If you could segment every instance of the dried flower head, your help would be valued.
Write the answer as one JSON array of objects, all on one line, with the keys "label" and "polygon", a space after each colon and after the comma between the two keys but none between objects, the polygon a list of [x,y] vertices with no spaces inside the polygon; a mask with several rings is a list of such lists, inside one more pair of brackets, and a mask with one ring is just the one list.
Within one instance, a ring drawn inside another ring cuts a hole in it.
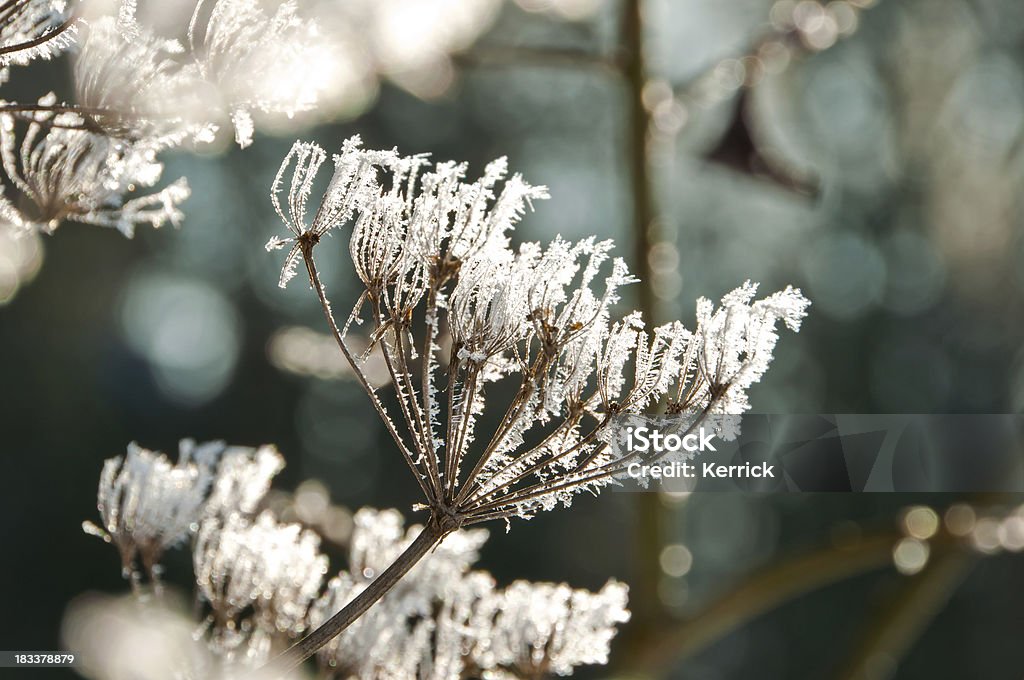
[{"label": "dried flower head", "polygon": [[230,446],[218,441],[199,444],[189,439],[180,441],[178,461],[174,465],[165,454],[144,449],[133,443],[128,446],[127,455],[108,459],[104,465],[98,492],[98,504],[103,526],[98,527],[90,522],[83,523],[84,530],[115,544],[120,551],[125,575],[137,580],[136,557],[153,580],[157,582],[157,565],[164,551],[184,541],[196,532],[204,519],[222,520],[229,516],[243,517],[253,512],[269,487],[271,478],[283,467],[283,459],[273,446],[264,446],[257,449]]},{"label": "dried flower head", "polygon": [[[533,200],[548,195],[514,175],[497,191],[508,170],[503,158],[489,165],[478,181],[466,182],[466,166],[444,162],[431,168],[423,157],[364,150],[355,136],[334,157],[335,172],[311,221],[306,216],[315,176],[328,155],[317,145],[297,142],[284,161],[273,186],[272,200],[291,237],[271,239],[268,249],[290,246],[280,282],[285,285],[302,259],[343,355],[349,360],[424,493],[424,505],[448,528],[513,516],[528,517],[613,482],[629,462],[613,454],[602,437],[614,415],[644,412],[675,393],[669,409],[699,419],[711,414],[746,411],[746,389],[763,375],[771,360],[779,319],[795,332],[806,312],[807,300],[793,287],[754,303],[755,286],[749,283],[726,296],[718,313],[701,300],[696,334],[676,321],[648,330],[638,311],[612,318],[621,288],[635,281],[622,260],[610,257],[611,242],[589,238],[573,244],[558,237],[545,247],[533,242],[510,249],[509,234]],[[324,234],[351,225],[350,253],[364,289],[341,328],[337,325],[316,270],[313,250]],[[371,340],[381,349],[399,398],[397,419],[376,396],[347,340],[349,326],[367,316],[372,324]],[[496,429],[478,444],[477,421],[488,403],[487,384],[513,375],[519,386]],[[442,375],[439,339],[446,334],[453,340]],[[280,196],[290,171],[285,212]]]},{"label": "dried flower head", "polygon": [[270,512],[263,512],[254,521],[236,513],[224,519],[211,518],[204,521],[198,533],[193,555],[195,574],[200,593],[212,608],[211,621],[215,629],[212,644],[226,659],[258,663],[267,660],[277,636],[288,638],[302,633],[306,628],[308,606],[318,594],[328,565],[327,558],[319,552],[320,538],[313,532],[296,525],[279,524]]},{"label": "dried flower head", "polygon": [[[168,222],[178,226],[183,216],[177,205],[189,196],[189,188],[183,177],[153,194],[130,197],[140,189],[152,187],[159,181],[164,166],[155,158],[162,147],[159,142],[133,142],[116,139],[78,128],[85,123],[79,114],[44,110],[34,114],[18,144],[18,121],[9,113],[0,114],[0,149],[4,170],[24,201],[17,204],[7,197],[0,197],[0,215],[15,225],[52,233],[65,219],[116,228],[130,237],[138,224],[148,224],[156,228]],[[40,100],[41,105],[52,105],[56,101],[52,94]]]},{"label": "dried flower head", "polygon": [[324,46],[316,24],[299,16],[297,4],[292,0],[280,3],[272,15],[268,15],[257,0],[214,0],[204,26],[199,25],[204,2],[200,0],[196,5],[188,33],[198,68],[203,78],[214,85],[234,125],[236,141],[243,148],[251,143],[254,129],[253,112],[276,113],[288,115],[314,107],[327,84],[316,76],[325,70],[315,66],[324,56]]},{"label": "dried flower head", "polygon": [[74,73],[77,102],[83,107],[88,119],[110,135],[132,139],[157,140],[164,146],[175,145],[187,137],[202,141],[212,139],[215,129],[212,96],[202,79],[197,65],[187,59],[184,46],[176,40],[160,38],[135,21],[134,14],[123,11],[120,19],[102,17],[89,23],[81,49],[76,56]]},{"label": "dried flower head", "polygon": [[149,451],[133,443],[128,446],[127,455],[106,460],[101,476],[98,493],[98,507],[104,526],[100,528],[88,522],[82,525],[86,530],[114,543],[119,549],[126,576],[134,572],[136,559],[140,559],[145,569],[151,573],[165,550],[183,541],[196,529],[213,475],[209,465],[192,457],[190,448],[182,447],[177,464],[172,464],[165,454]]},{"label": "dried flower head", "polygon": [[473,649],[473,657],[479,667],[487,669],[496,667],[510,671],[514,677],[540,677],[551,674],[570,675],[578,665],[607,664],[611,641],[616,633],[616,626],[629,620],[630,612],[626,609],[628,589],[622,582],[610,581],[597,593],[572,588],[565,584],[516,582],[497,595],[490,606],[496,614],[487,635],[482,635]]}]

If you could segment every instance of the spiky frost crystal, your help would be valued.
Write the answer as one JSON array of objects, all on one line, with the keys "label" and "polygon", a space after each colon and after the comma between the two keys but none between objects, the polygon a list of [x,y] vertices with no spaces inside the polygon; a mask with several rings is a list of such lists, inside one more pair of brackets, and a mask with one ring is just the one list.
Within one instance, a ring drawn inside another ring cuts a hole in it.
[{"label": "spiky frost crystal", "polygon": [[[796,332],[809,302],[793,287],[754,302],[755,285],[748,283],[726,296],[717,312],[706,299],[698,304],[698,329],[693,334],[677,321],[649,329],[638,311],[612,318],[622,287],[635,281],[622,260],[610,256],[612,242],[590,238],[574,243],[556,237],[550,244],[526,243],[513,250],[508,236],[534,199],[547,197],[546,190],[509,173],[503,158],[489,165],[479,179],[469,183],[465,164],[441,163],[431,166],[423,156],[402,157],[395,151],[369,151],[353,136],[333,158],[334,173],[311,219],[309,215],[314,182],[328,154],[316,144],[296,142],[283,162],[272,189],[272,202],[290,235],[271,239],[267,249],[289,248],[279,283],[286,285],[303,262],[344,355],[349,360],[424,493],[424,506],[455,526],[513,516],[530,517],[539,510],[569,504],[580,491],[596,492],[625,470],[630,460],[615,457],[602,437],[615,415],[642,413],[667,400],[669,411],[697,421],[711,414],[738,413],[749,408],[745,391],[768,369],[781,321]],[[339,327],[316,271],[314,248],[325,235],[350,226],[350,255],[364,289]],[[371,321],[373,342],[381,350],[400,401],[396,418],[376,396],[346,338],[352,322]],[[476,425],[488,402],[487,385],[512,376],[519,385],[511,401],[498,406],[501,421],[482,439]],[[451,350],[442,358],[442,337],[451,337]]]}]

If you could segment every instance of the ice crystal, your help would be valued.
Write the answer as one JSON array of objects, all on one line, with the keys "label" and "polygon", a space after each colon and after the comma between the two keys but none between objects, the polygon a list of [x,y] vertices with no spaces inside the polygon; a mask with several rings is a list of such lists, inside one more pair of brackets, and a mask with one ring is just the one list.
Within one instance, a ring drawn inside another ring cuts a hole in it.
[{"label": "ice crystal", "polygon": [[[612,582],[596,594],[563,585],[518,581],[505,590],[497,589],[490,574],[471,570],[487,532],[459,530],[450,535],[370,610],[324,648],[318,657],[323,671],[339,678],[456,680],[468,676],[490,676],[503,670],[524,671],[523,677],[534,677],[542,667],[566,676],[581,664],[607,663],[608,647],[618,624],[628,620],[625,586]],[[404,532],[398,512],[363,509],[357,513],[348,570],[331,580],[325,593],[310,610],[311,625],[318,625],[364,588],[412,539],[419,528]]]},{"label": "ice crystal", "polygon": [[[116,228],[130,237],[137,225],[144,224],[159,227],[168,222],[178,226],[183,216],[177,205],[189,196],[189,187],[183,178],[151,194],[131,196],[141,188],[152,188],[160,179],[163,167],[155,157],[162,147],[159,143],[121,140],[84,130],[70,128],[83,124],[78,113],[57,113],[45,110],[35,114],[18,143],[18,124],[13,114],[0,114],[0,149],[4,170],[14,186],[32,206],[30,210],[20,210],[9,197],[0,197],[0,216],[21,227],[51,232],[66,220]],[[56,100],[51,94],[39,101],[42,106],[53,105]]]},{"label": "ice crystal", "polygon": [[[334,173],[311,221],[306,218],[315,180],[328,154],[316,144],[296,142],[275,179],[271,200],[291,236],[271,239],[267,249],[290,247],[279,282],[285,286],[302,260],[332,325],[335,319],[316,272],[313,251],[322,237],[341,227],[351,226],[350,255],[364,289],[334,336],[362,384],[371,385],[346,339],[352,322],[372,319],[371,347],[380,347],[399,398],[399,423],[371,390],[371,399],[423,490],[427,507],[453,518],[454,526],[514,516],[528,517],[614,482],[629,461],[614,456],[603,436],[615,415],[643,413],[666,401],[671,412],[695,419],[747,410],[746,390],[763,375],[771,360],[779,319],[795,332],[809,302],[793,287],[754,302],[755,285],[748,283],[725,297],[717,313],[703,299],[698,305],[698,328],[693,334],[677,321],[649,329],[639,312],[612,317],[622,287],[636,281],[622,260],[611,256],[612,242],[588,238],[575,243],[556,237],[550,244],[526,243],[513,250],[509,235],[534,199],[546,197],[546,190],[509,175],[504,158],[489,164],[478,181],[467,182],[465,164],[429,164],[423,156],[402,157],[396,151],[367,151],[355,136],[334,157]],[[488,403],[486,384],[515,374],[520,384],[498,427],[477,447],[477,421]],[[451,336],[443,394],[439,384],[443,336]]]}]

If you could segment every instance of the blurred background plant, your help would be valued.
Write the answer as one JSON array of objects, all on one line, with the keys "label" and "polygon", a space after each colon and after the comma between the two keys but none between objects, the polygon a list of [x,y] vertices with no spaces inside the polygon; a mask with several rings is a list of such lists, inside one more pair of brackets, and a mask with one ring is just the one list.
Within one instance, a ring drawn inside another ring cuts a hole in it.
[{"label": "blurred background plant", "polygon": [[[118,548],[124,576],[132,583],[132,597],[84,595],[71,604],[62,627],[62,642],[79,660],[79,669],[89,677],[112,680],[142,677],[209,680],[248,677],[279,677],[262,673],[263,666],[302,634],[317,627],[373,582],[423,530],[419,525],[405,530],[401,512],[363,508],[353,515],[331,503],[324,489],[307,484],[291,499],[267,497],[270,481],[284,466],[284,458],[270,445],[256,449],[183,440],[176,461],[131,443],[126,455],[107,459],[99,482],[98,503],[102,526],[86,520],[82,528]],[[318,677],[393,680],[404,678],[538,678],[571,675],[578,665],[606,663],[617,625],[629,620],[626,586],[611,580],[595,593],[561,584],[516,581],[503,590],[486,571],[470,571],[489,532],[478,529],[451,532],[366,614],[321,649],[314,659]],[[191,615],[165,582],[162,563],[170,550],[184,546],[192,555],[195,582]],[[326,535],[347,548],[347,568],[329,579],[329,558],[320,551],[319,519],[332,514],[346,517],[349,532]],[[281,523],[279,518],[290,514],[309,523]],[[307,677],[301,667],[280,677]]]},{"label": "blurred background plant", "polygon": [[[624,3],[607,0],[521,1],[464,10],[464,3],[367,4],[368,11],[396,10],[390,22],[348,24],[353,55],[343,82],[360,83],[312,118],[293,119],[328,149],[355,132],[372,145],[482,163],[504,153],[530,180],[550,186],[552,199],[520,228],[525,238],[606,236],[634,246],[631,265],[653,283],[649,291],[624,291],[662,318],[690,318],[696,296],[716,298],[749,276],[772,290],[792,281],[815,301],[815,316],[779,350],[771,380],[751,391],[755,408],[779,412],[1015,412],[1024,404],[1024,380],[1019,190],[1024,127],[1023,8],[1012,0],[910,0],[905,2],[645,0],[640,25],[646,63],[630,76]],[[140,231],[135,239],[72,225],[53,237],[21,239],[0,250],[0,349],[8,400],[0,415],[8,455],[0,482],[6,542],[20,557],[3,562],[11,616],[0,631],[9,648],[58,647],[57,626],[66,601],[88,588],[122,589],[108,555],[77,532],[94,501],[90,484],[103,459],[133,437],[171,448],[181,432],[251,443],[274,441],[291,455],[280,488],[316,477],[343,506],[399,506],[414,494],[413,482],[396,483],[399,461],[375,453],[388,442],[352,385],[277,370],[267,362],[267,343],[285,327],[319,327],[316,301],[300,286],[278,293],[274,259],[257,247],[278,229],[265,207],[265,191],[292,138],[274,134],[288,118],[266,126],[244,153],[220,141],[195,153],[165,155],[167,177],[188,176],[192,189],[182,230]],[[1015,677],[1023,663],[1019,604],[1004,594],[1024,586],[1018,558],[998,556],[974,564],[970,556],[1018,549],[1011,499],[885,496],[649,496],[648,507],[634,507],[633,496],[611,495],[586,508],[586,522],[570,513],[543,517],[482,549],[481,564],[500,579],[566,580],[596,590],[611,575],[629,581],[635,615],[617,663],[626,670],[643,657],[656,672],[677,677],[746,677],[754,664],[762,677]],[[12,71],[3,96],[32,101],[46,91],[73,92],[67,60]],[[946,543],[905,533],[912,508],[933,507],[939,538],[966,522],[980,538]],[[349,271],[324,267],[328,287],[342,295],[355,289]],[[390,45],[428,56],[423,65],[380,55]],[[170,577],[191,568],[173,555],[167,565]],[[426,40],[427,26],[459,36]]]}]

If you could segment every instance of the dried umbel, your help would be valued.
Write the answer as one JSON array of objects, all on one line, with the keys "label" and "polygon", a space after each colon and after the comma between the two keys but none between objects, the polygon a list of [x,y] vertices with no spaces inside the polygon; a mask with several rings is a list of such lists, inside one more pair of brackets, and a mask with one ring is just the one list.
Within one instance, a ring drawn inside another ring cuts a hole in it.
[{"label": "dried umbel", "polygon": [[[98,497],[106,531],[87,523],[86,530],[115,542],[126,551],[142,551],[156,559],[164,550],[186,542],[190,536],[196,588],[192,616],[206,619],[192,622],[176,611],[174,592],[136,590],[133,600],[90,601],[71,607],[64,634],[71,648],[84,655],[96,677],[117,677],[126,669],[171,678],[254,678],[254,669],[305,631],[322,623],[368,587],[423,534],[420,526],[406,528],[400,512],[363,509],[356,513],[348,550],[348,567],[323,587],[329,564],[314,530],[279,522],[268,509],[252,515],[284,461],[272,447],[249,448],[182,440],[178,463],[131,444],[127,456],[109,460],[104,467]],[[387,679],[495,677],[508,671],[518,675],[543,667],[566,676],[581,664],[604,663],[618,624],[627,620],[625,587],[612,581],[596,594],[557,584],[517,582],[502,591],[487,572],[472,570],[488,532],[478,529],[453,531],[388,592],[384,600],[320,652],[318,660],[323,677]],[[146,660],[131,651],[145,645]],[[146,662],[150,657],[161,660],[155,667]]]},{"label": "dried umbel", "polygon": [[328,564],[327,558],[319,552],[320,537],[296,524],[279,524],[269,512],[263,512],[254,521],[235,513],[223,520],[214,518],[204,522],[198,533],[193,555],[196,579],[199,591],[212,610],[210,621],[214,630],[211,642],[227,659],[236,660],[240,650],[245,661],[258,663],[267,659],[276,636],[295,636],[305,631],[307,608],[319,593]]},{"label": "dried umbel", "polygon": [[[393,418],[371,388],[368,393],[425,494],[424,506],[456,526],[512,516],[527,517],[560,503],[568,505],[576,493],[605,486],[622,467],[598,436],[613,415],[642,412],[670,396],[671,411],[695,416],[747,410],[745,390],[762,376],[771,361],[779,319],[796,331],[809,303],[792,287],[755,303],[756,285],[748,283],[727,296],[717,312],[708,300],[699,301],[697,333],[674,322],[649,330],[637,311],[615,320],[611,311],[621,287],[634,281],[623,262],[610,256],[611,242],[588,239],[573,244],[558,237],[546,247],[529,242],[512,251],[508,236],[527,206],[547,193],[515,176],[497,190],[507,171],[503,160],[491,165],[478,182],[465,182],[465,167],[443,163],[431,169],[422,157],[403,158],[394,152],[364,151],[355,137],[333,159],[335,172],[312,220],[306,218],[314,180],[328,154],[314,144],[295,143],[275,182],[272,200],[292,236],[270,241],[268,248],[291,247],[280,283],[288,282],[301,258],[322,301],[340,348],[359,372],[359,360],[346,341],[350,323],[368,318],[399,395],[399,415]],[[353,227],[350,252],[365,289],[342,326],[336,325],[316,270],[312,252],[322,237],[345,224]],[[485,386],[498,379],[514,379],[519,385],[496,429],[480,438],[476,425],[488,402]],[[450,334],[452,341],[443,376],[439,370],[439,335]]]},{"label": "dried umbel", "polygon": [[[288,664],[308,656],[367,609],[444,536],[458,528],[496,519],[527,518],[613,483],[639,453],[615,454],[605,436],[615,415],[644,413],[662,404],[694,428],[709,415],[747,411],[746,389],[761,378],[772,360],[778,320],[796,332],[810,302],[792,287],[755,302],[756,285],[748,282],[725,297],[717,311],[708,300],[699,301],[696,333],[675,321],[649,330],[639,312],[612,315],[622,287],[635,281],[622,260],[610,257],[611,241],[526,243],[513,250],[508,236],[531,203],[548,195],[516,175],[508,179],[505,160],[493,162],[476,182],[467,181],[465,165],[442,163],[431,167],[423,157],[363,149],[358,137],[347,140],[333,159],[334,173],[311,218],[309,206],[315,180],[328,155],[318,145],[297,142],[285,159],[272,187],[272,202],[290,235],[269,241],[267,249],[289,248],[279,283],[288,284],[301,260],[340,350],[353,369],[420,488],[429,517],[423,531],[379,578],[330,620],[297,645]],[[342,227],[351,227],[350,253],[364,288],[339,326],[319,276],[313,251],[324,237]],[[390,410],[378,396],[349,341],[349,327],[368,320],[373,345],[381,351],[397,395],[398,411]],[[513,397],[495,406],[491,385],[499,379],[512,384]],[[488,405],[500,416],[497,425],[486,433],[477,428]],[[450,348],[442,358],[441,337],[451,337]]]},{"label": "dried umbel", "polygon": [[250,145],[255,127],[253,113],[290,116],[313,107],[330,84],[322,77],[323,70],[308,66],[325,60],[328,49],[314,22],[300,17],[295,1],[280,3],[270,15],[257,0],[198,0],[192,6],[191,19],[181,15],[181,30],[187,29],[187,43],[161,37],[136,19],[136,2],[124,0],[117,17],[102,17],[90,22],[83,49],[75,64],[76,86],[80,103],[111,135],[143,137],[188,136],[204,141],[210,139],[219,123],[232,122],[237,143],[242,147]]},{"label": "dried umbel", "polygon": [[114,543],[118,547],[126,575],[134,571],[136,559],[140,559],[145,569],[151,573],[165,550],[185,540],[195,528],[202,515],[202,509],[214,474],[209,464],[192,456],[189,448],[183,446],[178,462],[174,464],[163,454],[150,451],[131,443],[125,456],[110,459],[105,462],[100,480],[97,503],[103,524],[102,529],[89,523],[83,525],[86,530]]},{"label": "dried umbel", "polygon": [[153,582],[159,587],[158,564],[165,550],[185,541],[199,530],[200,524],[207,520],[223,522],[232,517],[243,519],[255,511],[272,478],[283,466],[283,460],[274,447],[228,447],[222,442],[210,442],[199,445],[187,439],[180,442],[178,462],[173,464],[166,455],[129,444],[126,455],[109,459],[105,462],[99,485],[97,503],[102,521],[102,528],[85,521],[83,529],[118,546],[125,575],[137,586],[140,577],[136,570],[138,560]]},{"label": "dried umbel", "polygon": [[153,187],[160,179],[162,168],[155,155],[163,148],[162,142],[121,140],[79,128],[83,123],[82,117],[74,112],[56,113],[44,109],[56,101],[52,94],[40,100],[41,110],[32,114],[27,124],[21,124],[13,114],[0,112],[0,150],[4,170],[20,197],[0,196],[0,216],[19,228],[51,232],[66,220],[116,228],[129,237],[140,223],[158,227],[166,223],[179,224],[183,216],[178,206],[191,193],[183,178],[153,193],[138,195],[140,189]]}]

